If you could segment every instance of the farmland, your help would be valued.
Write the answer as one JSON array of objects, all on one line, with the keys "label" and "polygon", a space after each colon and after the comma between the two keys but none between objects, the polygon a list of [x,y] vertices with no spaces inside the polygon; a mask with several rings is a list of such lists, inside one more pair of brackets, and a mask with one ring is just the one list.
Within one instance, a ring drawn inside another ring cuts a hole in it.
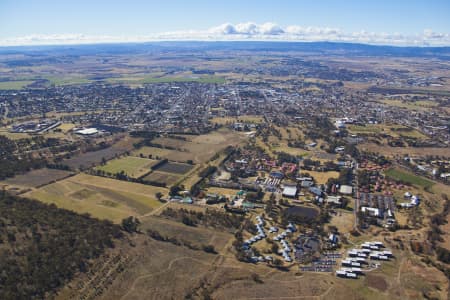
[{"label": "farmland", "polygon": [[0,90],[18,90],[22,89],[26,86],[32,83],[33,83],[33,81],[25,80],[21,81],[6,81],[0,82]]},{"label": "farmland", "polygon": [[107,178],[92,176],[84,174],[77,175],[57,182],[29,192],[25,196],[47,203],[53,203],[60,207],[75,211],[81,213],[89,213],[93,216],[102,219],[109,219],[118,223],[121,219],[130,215],[142,215],[148,213],[162,204],[155,199],[155,192],[161,192],[167,195],[167,189],[116,180]]},{"label": "farmland", "polygon": [[119,173],[123,171],[127,175],[133,178],[137,178],[144,175],[149,172],[150,172],[150,168],[158,162],[157,160],[154,160],[130,156],[126,156],[121,158],[115,159],[109,161],[104,165],[96,167],[95,169],[98,170],[113,174]]}]

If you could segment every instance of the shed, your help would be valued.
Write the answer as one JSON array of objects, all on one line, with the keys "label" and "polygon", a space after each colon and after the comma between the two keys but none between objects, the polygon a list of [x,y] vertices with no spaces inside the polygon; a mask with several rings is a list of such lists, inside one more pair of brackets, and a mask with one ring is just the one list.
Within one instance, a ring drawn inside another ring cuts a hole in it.
[{"label": "shed", "polygon": [[343,184],[340,188],[339,192],[342,194],[346,194],[348,195],[352,194],[353,190],[352,186],[344,185]]}]

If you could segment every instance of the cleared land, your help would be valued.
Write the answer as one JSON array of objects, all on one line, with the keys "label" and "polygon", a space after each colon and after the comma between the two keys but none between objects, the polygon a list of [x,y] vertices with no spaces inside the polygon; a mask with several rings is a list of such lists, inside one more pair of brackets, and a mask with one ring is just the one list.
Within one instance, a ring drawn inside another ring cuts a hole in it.
[{"label": "cleared land", "polygon": [[167,195],[167,189],[111,179],[83,174],[77,175],[51,184],[25,194],[25,196],[47,203],[53,203],[60,207],[72,210],[81,213],[88,213],[95,217],[102,219],[109,219],[115,222],[119,222],[124,218],[131,215],[143,215],[162,205],[162,203],[156,200],[155,193],[160,192]]},{"label": "cleared land", "polygon": [[154,160],[143,158],[136,157],[132,156],[127,156],[121,158],[108,161],[105,165],[96,167],[95,169],[104,171],[113,174],[119,173],[123,171],[129,176],[135,178],[142,176],[151,171],[151,167],[157,163],[158,163],[158,160]]},{"label": "cleared land", "polygon": [[174,184],[181,179],[180,175],[173,174],[169,174],[164,172],[153,171],[153,172],[143,178],[143,180],[164,184],[168,187]]},{"label": "cleared land", "polygon": [[157,171],[170,173],[181,174],[179,175],[184,174],[192,170],[193,166],[193,165],[188,164],[176,163],[171,162],[167,162],[159,166],[155,169]]},{"label": "cleared land", "polygon": [[393,168],[386,171],[385,170],[385,175],[390,178],[395,180],[399,180],[403,182],[415,185],[419,187],[426,188],[427,188],[431,187],[434,183],[431,181],[419,176],[413,174],[408,172]]},{"label": "cleared land", "polygon": [[36,187],[56,181],[62,179],[71,175],[72,173],[67,171],[51,169],[44,168],[44,169],[33,170],[24,174],[15,176],[15,177],[4,180],[0,184],[4,184],[12,186],[26,187],[29,188]]}]

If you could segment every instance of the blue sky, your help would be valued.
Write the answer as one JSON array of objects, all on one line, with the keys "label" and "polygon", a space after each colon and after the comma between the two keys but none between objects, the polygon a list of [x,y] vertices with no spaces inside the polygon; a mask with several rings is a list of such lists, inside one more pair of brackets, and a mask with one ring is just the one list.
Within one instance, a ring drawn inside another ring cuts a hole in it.
[{"label": "blue sky", "polygon": [[[55,35],[78,34],[87,35],[91,38],[98,36],[118,37],[155,36],[161,33],[172,32],[179,32],[182,37],[190,31],[193,39],[201,37],[205,38],[205,32],[227,23],[234,25],[250,22],[259,26],[267,22],[276,23],[284,32],[289,25],[304,28],[329,28],[338,29],[340,34],[350,36],[355,32],[365,31],[371,33],[373,37],[378,34],[400,34],[408,36],[421,34],[425,31],[443,34],[447,40],[450,29],[450,0],[407,1],[403,0],[374,0],[370,1],[358,0],[336,1],[264,0],[228,0],[224,1],[186,0],[145,1],[131,0],[118,1],[114,0],[34,0],[0,0],[0,40],[13,40],[18,37],[34,35]],[[251,35],[260,40],[268,36],[265,34]],[[216,39],[217,31],[207,39]],[[233,36],[237,39],[236,32],[232,30]],[[324,40],[331,39],[325,34]],[[171,35],[172,40],[179,35]],[[281,34],[276,39],[284,39]],[[309,39],[303,34],[304,40]],[[320,30],[315,32],[321,35]]]}]

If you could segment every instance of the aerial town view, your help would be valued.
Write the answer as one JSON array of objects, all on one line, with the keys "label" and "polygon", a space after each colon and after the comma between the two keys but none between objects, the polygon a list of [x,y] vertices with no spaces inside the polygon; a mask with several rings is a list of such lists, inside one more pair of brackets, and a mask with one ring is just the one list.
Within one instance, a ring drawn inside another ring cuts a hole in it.
[{"label": "aerial town view", "polygon": [[[128,1],[121,4],[102,1],[38,2],[6,0],[0,6],[0,299],[443,299],[450,299],[450,39],[449,4],[445,1],[400,1],[394,4],[387,1],[316,1],[280,1],[279,7],[270,1],[207,3],[203,1]],[[307,27],[308,23],[340,27]],[[100,13],[102,6],[112,7]]]}]

